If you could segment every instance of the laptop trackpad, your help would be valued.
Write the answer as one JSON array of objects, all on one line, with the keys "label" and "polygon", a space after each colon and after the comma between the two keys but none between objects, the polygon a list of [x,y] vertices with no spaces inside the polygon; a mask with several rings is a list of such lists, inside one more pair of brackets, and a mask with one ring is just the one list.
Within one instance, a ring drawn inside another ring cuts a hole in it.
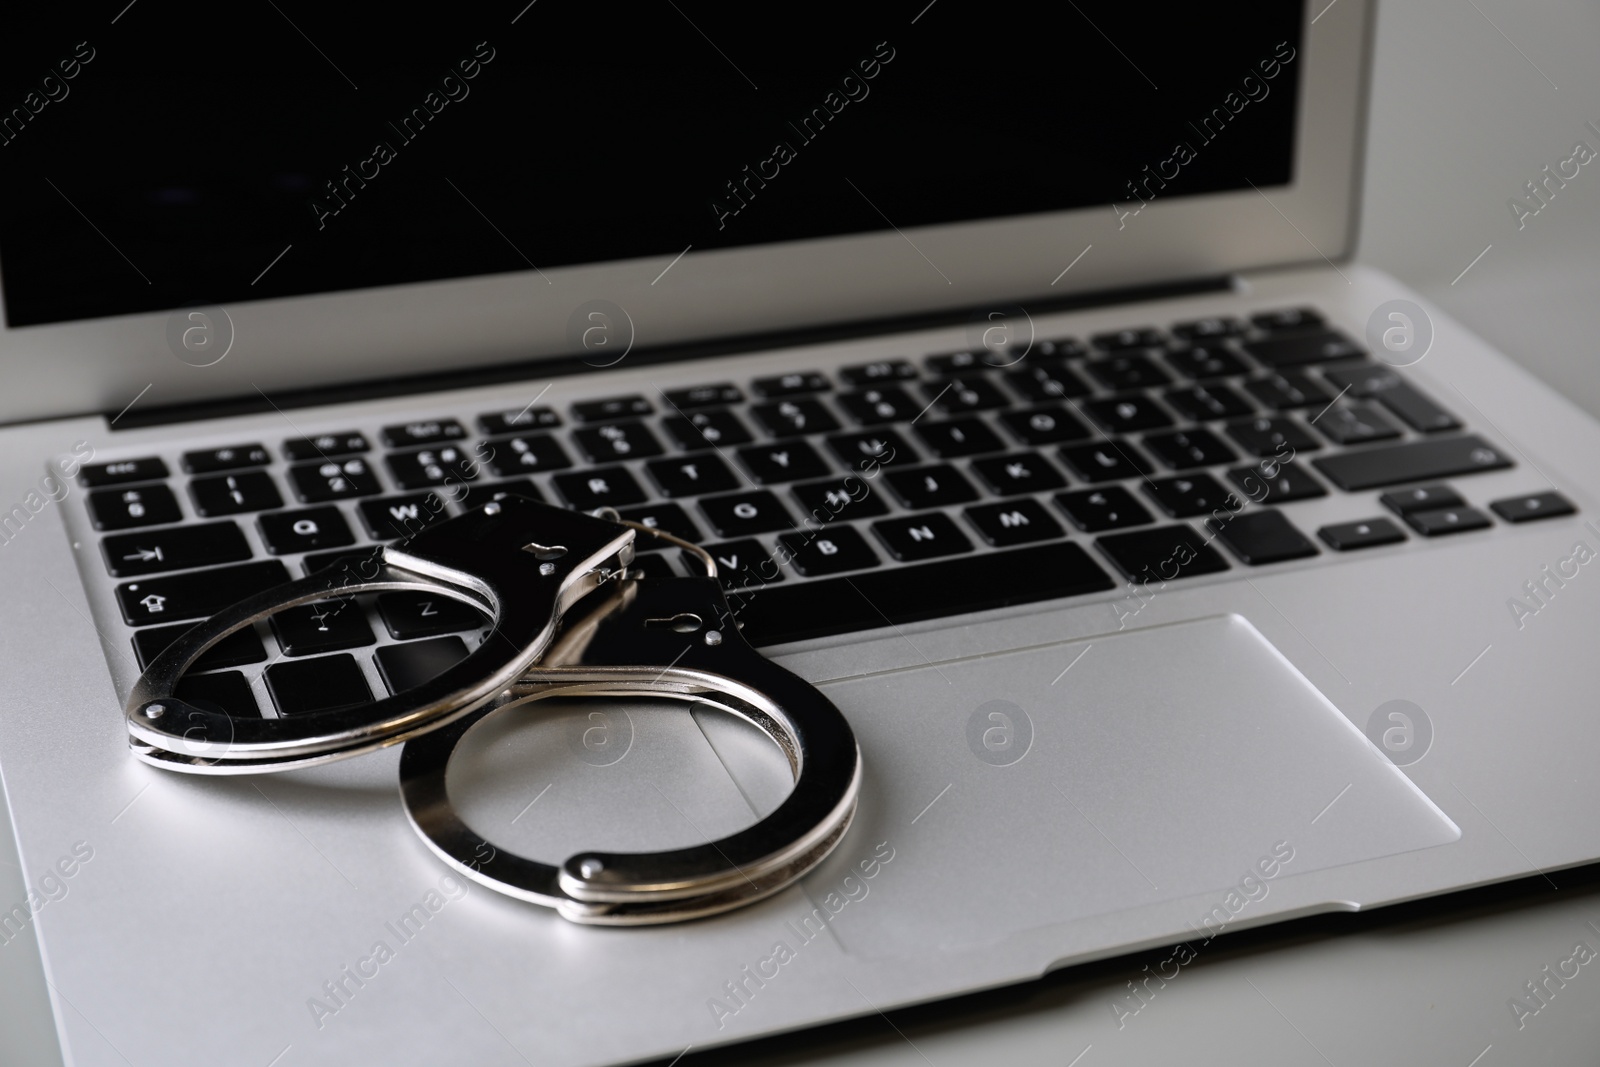
[{"label": "laptop trackpad", "polygon": [[1460,831],[1246,620],[1233,615],[1015,652],[849,679],[821,686],[853,721],[868,772],[858,821],[843,847],[806,884],[829,888],[880,841],[895,857],[875,873],[869,902],[843,909],[831,924],[847,951],[886,955],[986,943],[1024,930],[1200,894],[1223,897],[1250,872],[1249,894],[1261,894],[1261,870],[1282,877],[1451,842]]}]

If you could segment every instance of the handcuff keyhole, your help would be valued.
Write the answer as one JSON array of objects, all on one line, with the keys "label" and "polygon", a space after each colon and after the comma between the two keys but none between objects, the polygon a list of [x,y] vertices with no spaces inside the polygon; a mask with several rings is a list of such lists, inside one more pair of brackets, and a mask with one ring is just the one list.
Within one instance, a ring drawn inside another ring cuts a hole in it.
[{"label": "handcuff keyhole", "polygon": [[697,631],[703,626],[703,621],[700,616],[692,613],[681,613],[667,618],[646,619],[644,624],[647,629],[667,628],[679,633],[692,633]]},{"label": "handcuff keyhole", "polygon": [[560,558],[568,552],[565,546],[548,546],[533,542],[523,546],[523,551],[532,553],[537,560],[546,561]]}]

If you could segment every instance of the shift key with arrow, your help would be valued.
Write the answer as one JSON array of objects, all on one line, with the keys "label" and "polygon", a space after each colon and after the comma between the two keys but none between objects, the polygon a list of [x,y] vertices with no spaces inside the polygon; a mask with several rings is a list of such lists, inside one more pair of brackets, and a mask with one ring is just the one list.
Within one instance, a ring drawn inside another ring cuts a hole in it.
[{"label": "shift key with arrow", "polygon": [[127,577],[248,560],[252,554],[250,546],[234,522],[223,521],[107,537],[100,543],[108,570],[112,577]]}]

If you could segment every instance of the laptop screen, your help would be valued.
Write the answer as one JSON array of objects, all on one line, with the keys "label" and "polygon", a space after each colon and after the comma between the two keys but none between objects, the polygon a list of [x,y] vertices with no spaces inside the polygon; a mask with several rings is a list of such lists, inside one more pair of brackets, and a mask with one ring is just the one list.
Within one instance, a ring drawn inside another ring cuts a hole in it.
[{"label": "laptop screen", "polygon": [[430,8],[426,17],[385,5],[310,5],[284,0],[223,15],[207,4],[132,4],[112,21],[87,24],[75,8],[13,18],[0,46],[0,251],[9,326],[648,257],[664,266],[680,253],[1105,205],[1131,227],[1145,202],[1290,182],[1303,9],[1284,0],[1147,8],[1100,0],[1054,5],[944,0],[889,4],[740,5],[683,0],[633,5],[515,0],[490,16],[476,4]]}]

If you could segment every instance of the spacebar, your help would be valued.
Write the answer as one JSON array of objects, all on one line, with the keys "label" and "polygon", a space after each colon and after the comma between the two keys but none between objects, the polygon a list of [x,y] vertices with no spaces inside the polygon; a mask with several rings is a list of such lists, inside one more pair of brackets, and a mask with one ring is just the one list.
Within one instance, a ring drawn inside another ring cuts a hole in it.
[{"label": "spacebar", "polygon": [[746,639],[757,647],[1112,589],[1115,583],[1077,544],[1059,542],[1010,551],[976,554],[942,561],[798,583],[729,591],[726,597]]}]

